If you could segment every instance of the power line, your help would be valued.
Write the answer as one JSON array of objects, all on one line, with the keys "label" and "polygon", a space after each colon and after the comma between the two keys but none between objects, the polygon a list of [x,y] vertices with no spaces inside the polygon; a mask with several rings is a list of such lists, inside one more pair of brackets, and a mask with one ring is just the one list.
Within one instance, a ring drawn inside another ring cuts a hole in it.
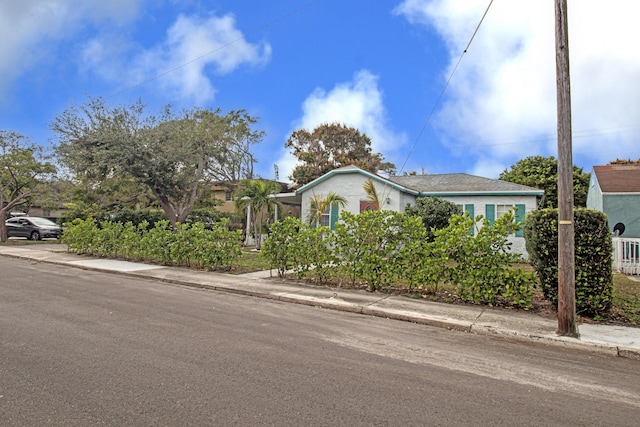
[{"label": "power line", "polygon": [[[481,148],[499,146],[539,143],[550,142],[557,142],[557,136],[552,137],[530,139],[520,139],[506,138],[494,140],[493,141],[510,141],[508,142],[493,142],[490,140],[479,140],[478,143],[459,145],[455,145],[455,148]],[[573,132],[573,139],[580,139],[593,138],[611,133],[619,134],[621,130],[627,129],[625,132],[633,132],[640,128],[638,125],[628,125],[630,126],[625,126],[597,129],[592,129]]]},{"label": "power line", "polygon": [[490,0],[490,1],[485,11],[475,29],[470,39],[465,48],[459,57],[457,62],[450,74],[444,86],[426,119],[426,120],[416,138],[406,158],[398,172],[401,173],[404,169],[409,159],[413,153],[428,124],[430,123],[432,118],[446,91],[464,56],[468,51],[479,29],[488,13],[489,10],[494,0]]}]

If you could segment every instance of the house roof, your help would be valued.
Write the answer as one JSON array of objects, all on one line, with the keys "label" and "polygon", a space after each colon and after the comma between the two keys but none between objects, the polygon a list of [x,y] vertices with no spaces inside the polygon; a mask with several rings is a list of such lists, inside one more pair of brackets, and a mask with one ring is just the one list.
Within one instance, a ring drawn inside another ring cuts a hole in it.
[{"label": "house roof", "polygon": [[636,164],[622,164],[616,165],[593,166],[593,170],[601,190],[604,193],[640,193],[640,165]]},{"label": "house roof", "polygon": [[418,196],[473,195],[531,195],[542,196],[544,192],[538,189],[518,184],[461,173],[425,175],[393,176],[386,179],[352,165],[348,165],[334,170],[299,188],[296,193],[300,193],[335,175],[358,173],[384,184],[392,186],[400,191]]},{"label": "house roof", "polygon": [[463,173],[453,173],[451,174],[415,175],[390,177],[389,180],[396,183],[419,192],[422,195],[450,195],[487,194],[524,195],[526,194],[543,196],[543,191],[535,188],[500,180],[471,175]]},{"label": "house roof", "polygon": [[318,178],[304,185],[295,191],[299,194],[309,189],[331,177],[336,175],[351,174],[360,174],[386,185],[393,187],[402,192],[409,193],[415,195],[419,193],[412,189],[405,187],[402,185],[389,180],[373,173],[364,170],[354,165],[348,165],[333,170]]}]

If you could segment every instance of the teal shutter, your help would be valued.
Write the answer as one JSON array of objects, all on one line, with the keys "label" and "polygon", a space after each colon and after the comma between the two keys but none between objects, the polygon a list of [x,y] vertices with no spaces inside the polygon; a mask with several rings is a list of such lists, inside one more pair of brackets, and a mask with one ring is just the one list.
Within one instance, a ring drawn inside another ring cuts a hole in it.
[{"label": "teal shutter", "polygon": [[[465,212],[467,212],[471,218],[471,219],[475,220],[474,211],[474,204],[465,204],[464,207]],[[470,235],[474,235],[474,227],[473,224],[469,231],[469,233]]]},{"label": "teal shutter", "polygon": [[485,217],[489,222],[492,226],[495,220],[495,205],[491,204],[487,204],[485,208]]},{"label": "teal shutter", "polygon": [[526,206],[523,204],[516,204],[517,211],[516,212],[516,223],[518,223],[521,225],[521,229],[515,233],[516,238],[517,237],[523,237],[524,235],[523,229],[522,229],[525,216]]},{"label": "teal shutter", "polygon": [[339,216],[339,208],[336,202],[331,206],[330,213],[330,226],[331,230],[335,230],[335,224],[338,220]]}]

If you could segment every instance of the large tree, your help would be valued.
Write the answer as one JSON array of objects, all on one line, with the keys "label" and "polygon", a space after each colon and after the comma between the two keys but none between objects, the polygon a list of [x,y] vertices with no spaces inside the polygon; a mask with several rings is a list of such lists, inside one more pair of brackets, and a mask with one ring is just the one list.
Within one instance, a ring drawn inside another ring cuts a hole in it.
[{"label": "large tree", "polygon": [[237,180],[252,174],[254,159],[249,147],[263,139],[263,133],[251,129],[257,120],[241,110],[222,114],[220,110],[195,109],[174,113],[168,105],[160,115],[147,114],[145,106],[139,101],[131,105],[109,107],[102,98],[94,99],[79,107],[74,106],[57,116],[50,126],[58,137],[57,152],[60,162],[71,170],[77,179],[92,186],[97,186],[115,178],[126,181],[130,179],[147,189],[151,198],[160,205],[172,225],[187,218],[201,190],[208,180],[222,181]]},{"label": "large tree", "polygon": [[395,165],[384,161],[382,154],[372,152],[370,138],[365,134],[361,134],[357,129],[336,123],[332,124],[323,124],[317,127],[311,132],[305,129],[301,129],[293,132],[288,139],[285,145],[299,161],[289,178],[298,185],[303,185],[317,178],[334,169],[348,165],[354,165],[370,172],[377,173],[381,172],[390,175],[395,172]]},{"label": "large tree", "polygon": [[56,172],[56,168],[48,161],[41,148],[28,141],[24,136],[12,131],[0,131],[0,241],[7,241],[6,222],[7,214],[16,208],[29,203],[40,192],[44,191],[45,185]]},{"label": "large tree", "polygon": [[[558,163],[554,156],[546,157],[538,155],[528,157],[521,160],[500,174],[499,179],[544,190],[544,198],[540,207],[545,207],[557,208],[558,204]],[[585,207],[589,185],[590,173],[583,173],[583,169],[574,165],[573,170],[574,204],[577,207]]]}]

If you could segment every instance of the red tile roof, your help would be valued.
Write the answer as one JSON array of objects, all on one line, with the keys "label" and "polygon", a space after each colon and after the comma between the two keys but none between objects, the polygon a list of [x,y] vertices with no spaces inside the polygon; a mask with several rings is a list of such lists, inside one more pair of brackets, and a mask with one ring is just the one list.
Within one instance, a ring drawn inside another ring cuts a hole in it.
[{"label": "red tile roof", "polygon": [[594,166],[594,172],[597,178],[600,188],[603,193],[627,192],[636,192],[640,193],[640,164],[626,164],[624,165],[614,165]]}]

